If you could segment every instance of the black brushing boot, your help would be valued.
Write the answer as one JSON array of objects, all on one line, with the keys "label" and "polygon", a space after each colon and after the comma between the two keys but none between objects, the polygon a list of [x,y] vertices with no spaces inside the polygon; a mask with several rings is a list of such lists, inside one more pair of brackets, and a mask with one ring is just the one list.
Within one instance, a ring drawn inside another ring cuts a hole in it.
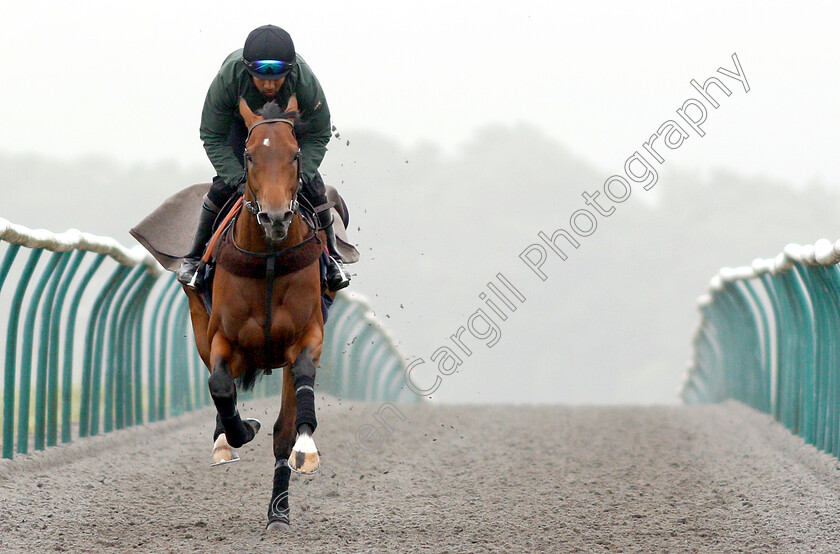
[{"label": "black brushing boot", "polygon": [[291,470],[288,466],[286,459],[278,459],[275,468],[274,481],[272,497],[268,512],[268,520],[267,529],[272,530],[290,530],[289,513],[288,492]]},{"label": "black brushing boot", "polygon": [[205,195],[204,199],[198,225],[191,250],[183,260],[177,272],[177,278],[179,282],[196,290],[200,288],[203,276],[199,270],[201,263],[201,258],[208,242],[212,235],[213,228],[213,224],[218,214],[218,209]]},{"label": "black brushing boot", "polygon": [[344,270],[343,266],[340,261],[340,254],[338,253],[335,232],[333,226],[333,219],[330,210],[323,210],[317,214],[319,225],[326,233],[327,245],[329,251],[328,262],[326,265],[326,284],[329,291],[336,292],[350,285],[350,277]]}]

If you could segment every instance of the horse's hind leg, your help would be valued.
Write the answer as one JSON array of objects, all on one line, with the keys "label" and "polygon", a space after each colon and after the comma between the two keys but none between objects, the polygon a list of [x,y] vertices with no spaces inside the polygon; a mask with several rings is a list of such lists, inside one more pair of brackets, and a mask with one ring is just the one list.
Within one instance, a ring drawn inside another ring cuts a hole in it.
[{"label": "horse's hind leg", "polygon": [[255,419],[242,420],[236,408],[236,388],[231,369],[232,362],[243,363],[242,359],[233,352],[227,340],[220,335],[216,335],[213,339],[211,346],[211,357],[212,371],[208,383],[211,395],[218,413],[217,427],[215,439],[218,444],[222,436],[219,432],[219,426],[223,432],[224,439],[230,447],[237,448],[252,440],[260,428],[260,422]]},{"label": "horse's hind leg", "polygon": [[268,521],[267,530],[281,530],[289,528],[289,514],[288,491],[291,471],[288,462],[295,440],[295,404],[294,381],[291,370],[288,366],[283,371],[282,403],[280,413],[274,425],[273,434],[273,441],[275,460],[274,482],[271,501],[268,512]]},{"label": "horse's hind leg", "polygon": [[275,460],[276,458],[272,498],[268,513],[268,530],[289,529],[289,514],[288,491],[290,476],[292,469],[299,473],[311,474],[317,470],[320,464],[319,455],[311,435],[317,425],[314,404],[314,382],[315,366],[308,347],[301,352],[296,361],[291,367],[284,370],[284,378],[281,411],[275,424],[273,433]]},{"label": "horse's hind leg", "polygon": [[203,302],[197,292],[185,286],[183,286],[189,302],[190,315],[197,349],[204,364],[209,368],[210,366],[210,347],[207,333],[209,321],[209,316]]}]

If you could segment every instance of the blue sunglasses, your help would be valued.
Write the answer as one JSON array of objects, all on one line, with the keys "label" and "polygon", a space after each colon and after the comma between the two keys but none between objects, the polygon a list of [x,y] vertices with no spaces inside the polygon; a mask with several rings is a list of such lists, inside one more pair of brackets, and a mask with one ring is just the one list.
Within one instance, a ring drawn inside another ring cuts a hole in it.
[{"label": "blue sunglasses", "polygon": [[270,76],[279,76],[288,73],[293,68],[293,62],[287,62],[280,60],[256,60],[252,62],[243,59],[246,66],[253,71],[261,75]]}]

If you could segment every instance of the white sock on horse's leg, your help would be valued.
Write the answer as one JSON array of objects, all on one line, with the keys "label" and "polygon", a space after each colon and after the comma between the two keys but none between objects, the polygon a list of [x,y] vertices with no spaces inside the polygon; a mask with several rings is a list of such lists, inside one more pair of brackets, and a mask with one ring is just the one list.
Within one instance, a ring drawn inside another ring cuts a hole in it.
[{"label": "white sock on horse's leg", "polygon": [[314,441],[310,435],[306,434],[299,434],[297,438],[288,461],[289,467],[297,473],[304,474],[313,474],[320,468],[320,456]]}]

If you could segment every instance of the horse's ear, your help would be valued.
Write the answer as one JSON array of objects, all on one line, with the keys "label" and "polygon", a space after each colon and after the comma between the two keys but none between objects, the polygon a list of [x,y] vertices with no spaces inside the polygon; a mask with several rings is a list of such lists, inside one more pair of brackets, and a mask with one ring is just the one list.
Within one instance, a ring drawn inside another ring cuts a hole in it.
[{"label": "horse's ear", "polygon": [[297,111],[298,109],[298,102],[296,97],[297,96],[293,94],[290,98],[286,108],[286,111]]},{"label": "horse's ear", "polygon": [[241,96],[239,104],[239,111],[245,123],[246,127],[251,128],[256,121],[258,117],[252,112],[245,99]]}]

